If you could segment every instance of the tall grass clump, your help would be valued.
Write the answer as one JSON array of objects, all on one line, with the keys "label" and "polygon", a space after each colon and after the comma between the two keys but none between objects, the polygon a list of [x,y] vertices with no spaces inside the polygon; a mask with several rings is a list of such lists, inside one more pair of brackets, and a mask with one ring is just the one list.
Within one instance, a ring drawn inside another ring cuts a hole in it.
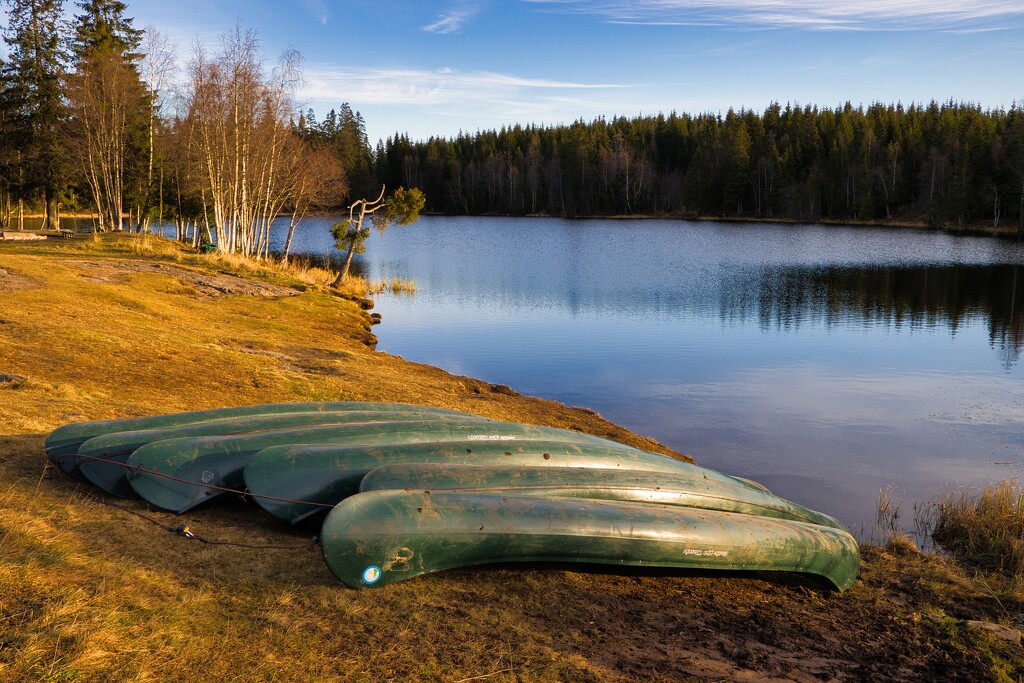
[{"label": "tall grass clump", "polygon": [[415,281],[394,277],[389,280],[383,279],[366,279],[360,276],[349,275],[345,280],[343,288],[351,293],[361,296],[372,296],[388,292],[395,294],[414,294],[416,290]]},{"label": "tall grass clump", "polygon": [[903,530],[900,521],[902,515],[903,503],[894,499],[893,494],[896,489],[890,485],[879,491],[879,499],[876,514],[875,528],[872,534],[872,541],[880,541],[887,549],[904,554],[918,552],[916,541]]},{"label": "tall grass clump", "polygon": [[1007,480],[987,487],[978,494],[971,494],[965,491],[946,495],[939,505],[933,539],[958,559],[981,569],[1002,573],[1015,582],[1024,581],[1024,492],[1016,480]]},{"label": "tall grass clump", "polygon": [[397,277],[393,277],[390,281],[389,285],[389,289],[392,293],[399,294],[397,293],[411,294],[415,293],[416,289],[415,281],[409,279],[405,279]]}]

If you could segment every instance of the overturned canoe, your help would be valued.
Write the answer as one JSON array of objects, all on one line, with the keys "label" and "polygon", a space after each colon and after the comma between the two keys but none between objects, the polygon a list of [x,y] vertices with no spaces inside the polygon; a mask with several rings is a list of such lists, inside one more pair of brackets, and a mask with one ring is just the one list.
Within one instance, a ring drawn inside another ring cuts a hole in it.
[{"label": "overturned canoe", "polygon": [[240,489],[244,486],[243,467],[257,451],[274,446],[302,444],[358,444],[367,445],[404,444],[461,439],[473,441],[512,441],[525,438],[545,438],[570,441],[604,441],[598,438],[566,430],[513,423],[498,422],[475,417],[471,419],[439,416],[431,421],[382,421],[267,431],[253,434],[181,438],[158,441],[142,446],[129,457],[127,464],[136,470],[129,473],[131,487],[145,500],[164,509],[180,513],[221,494],[220,488]]},{"label": "overturned canoe", "polygon": [[671,471],[642,471],[641,467],[627,471],[572,467],[532,467],[429,464],[392,465],[379,468],[367,474],[360,485],[360,491],[399,489],[428,490],[432,493],[454,490],[503,495],[598,499],[654,503],[773,517],[844,529],[843,525],[833,518],[774,495],[765,489],[744,485],[734,478],[688,463],[680,463]]},{"label": "overturned canoe", "polygon": [[126,462],[131,453],[148,443],[174,438],[262,433],[266,431],[302,427],[388,420],[432,420],[487,421],[487,418],[455,413],[438,413],[434,410],[411,407],[404,410],[370,410],[318,411],[259,415],[194,423],[169,427],[108,433],[92,438],[80,445],[76,454],[64,456],[81,460],[79,468],[85,479],[111,494],[123,497],[134,495],[128,482]]},{"label": "overturned canoe", "polygon": [[68,474],[80,478],[77,459],[61,457],[76,452],[80,445],[90,439],[107,433],[149,429],[157,429],[223,419],[231,419],[248,416],[303,412],[315,412],[355,410],[377,410],[385,412],[413,408],[441,413],[464,414],[445,409],[400,404],[376,402],[339,401],[335,402],[307,402],[262,404],[133,418],[84,421],[64,425],[49,433],[45,443],[45,449],[50,460]]},{"label": "overturned canoe", "polygon": [[799,572],[823,576],[841,591],[854,583],[859,567],[859,546],[847,532],[830,527],[768,517],[647,503],[535,497],[507,497],[469,492],[431,493],[387,490],[357,494],[341,502],[326,518],[321,536],[324,557],[332,573],[353,589],[378,586],[440,570],[502,562],[546,561],[656,567]]},{"label": "overturned canoe", "polygon": [[[569,432],[570,440],[549,438],[506,440],[478,440],[466,439],[437,442],[389,444],[379,446],[307,445],[271,447],[255,454],[244,468],[245,485],[258,504],[277,517],[295,523],[319,512],[324,512],[344,498],[356,493],[364,476],[382,466],[404,463],[438,463],[442,468],[465,464],[484,465],[494,464],[533,465],[539,470],[562,467],[585,468],[607,468],[614,473],[632,469],[669,473],[695,467],[664,455],[647,452],[614,442]],[[730,481],[733,486],[749,487],[720,473],[698,468],[714,480]]]}]

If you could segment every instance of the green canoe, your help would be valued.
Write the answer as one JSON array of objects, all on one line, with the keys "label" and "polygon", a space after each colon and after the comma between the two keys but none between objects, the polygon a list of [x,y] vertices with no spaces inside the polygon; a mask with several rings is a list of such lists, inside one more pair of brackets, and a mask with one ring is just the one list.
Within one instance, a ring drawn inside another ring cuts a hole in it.
[{"label": "green canoe", "polygon": [[87,440],[107,433],[147,429],[156,429],[223,419],[231,419],[248,416],[303,412],[359,410],[374,410],[387,411],[414,408],[444,413],[463,414],[446,409],[377,402],[338,401],[333,402],[281,403],[262,404],[134,418],[99,420],[72,423],[59,427],[49,434],[46,440],[45,449],[51,461],[68,474],[79,478],[78,459],[62,457],[76,452],[79,446]]},{"label": "green canoe", "polygon": [[613,500],[655,503],[774,517],[845,529],[843,525],[832,517],[809,509],[779,497],[763,489],[742,485],[731,477],[688,463],[681,463],[672,471],[626,471],[572,467],[532,467],[431,464],[392,465],[379,468],[367,474],[360,485],[360,491],[399,489],[429,490],[433,493],[455,490],[513,496],[532,496]]},{"label": "green canoe", "polygon": [[439,415],[427,420],[384,421],[276,430],[245,435],[194,437],[162,440],[142,446],[129,457],[127,464],[141,470],[130,473],[130,485],[142,498],[161,508],[181,513],[220,494],[216,487],[239,490],[244,486],[243,467],[255,453],[268,447],[301,444],[347,444],[378,445],[427,442],[456,439],[505,442],[525,438],[545,438],[576,441],[604,441],[598,438],[566,430],[464,417]]},{"label": "green canoe", "polygon": [[755,515],[636,502],[532,497],[510,497],[469,492],[431,493],[390,490],[361,493],[342,501],[326,518],[320,537],[328,568],[346,585],[355,588],[384,585],[434,571],[500,562],[545,561],[656,567],[799,572],[821,575],[842,591],[854,583],[859,567],[859,549],[855,540],[844,531],[830,527]]},{"label": "green canoe", "polygon": [[93,438],[80,445],[75,456],[81,461],[79,468],[85,479],[107,492],[122,497],[132,496],[133,492],[128,483],[126,462],[132,452],[151,442],[174,438],[254,433],[277,429],[386,420],[456,419],[463,421],[486,421],[486,418],[453,413],[438,413],[432,410],[410,407],[404,410],[371,410],[315,411],[259,415],[209,421],[169,427],[108,433]]},{"label": "green canoe", "polygon": [[[633,469],[670,473],[694,466],[663,455],[651,453],[606,440],[570,433],[574,438],[505,441],[454,440],[439,442],[390,444],[378,446],[304,445],[271,447],[255,454],[244,467],[244,482],[258,504],[275,516],[294,523],[318,512],[324,512],[344,498],[357,493],[361,481],[367,473],[382,466],[401,463],[438,463],[448,466],[463,464],[496,464],[535,465],[541,470],[548,467],[609,468],[614,471]],[[747,488],[745,484],[707,469],[707,476]]]}]

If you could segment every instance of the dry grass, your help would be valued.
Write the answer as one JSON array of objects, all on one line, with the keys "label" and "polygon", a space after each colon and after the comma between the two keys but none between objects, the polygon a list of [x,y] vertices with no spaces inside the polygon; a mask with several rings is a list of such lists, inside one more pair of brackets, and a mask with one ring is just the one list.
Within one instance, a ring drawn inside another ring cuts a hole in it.
[{"label": "dry grass", "polygon": [[[346,590],[332,577],[316,551],[202,545],[167,531],[184,522],[196,533],[216,540],[269,545],[306,544],[317,530],[285,527],[245,502],[228,500],[180,517],[149,510],[140,502],[96,498],[88,487],[58,478],[43,456],[44,434],[64,422],[273,401],[358,399],[412,402],[454,408],[503,419],[574,428],[651,449],[664,450],[587,410],[566,407],[373,351],[369,315],[354,302],[308,285],[286,270],[189,254],[155,240],[103,236],[0,248],[0,374],[13,378],[0,386],[0,681],[470,681],[879,680],[990,680],[996,666],[1016,677],[1024,666],[1024,654],[969,632],[962,619],[1010,620],[1022,607],[1012,595],[995,600],[933,557],[865,550],[862,582],[840,596],[796,577],[513,567],[444,572],[373,591]],[[181,269],[211,276],[228,269],[305,290],[284,298],[206,295],[180,276]],[[124,267],[143,260],[148,269]]]},{"label": "dry grass", "polygon": [[349,275],[344,282],[344,286],[347,291],[357,296],[374,296],[382,293],[405,294],[414,294],[416,289],[414,281],[400,278],[382,279],[372,279],[368,280],[361,276]]},{"label": "dry grass", "polygon": [[322,267],[308,263],[300,259],[292,259],[286,264],[274,259],[260,261],[256,261],[238,255],[215,252],[205,255],[205,259],[223,268],[247,275],[275,280],[282,278],[290,278],[297,282],[307,285],[325,288],[329,286],[334,279],[336,274]]},{"label": "dry grass", "polygon": [[937,522],[933,535],[935,541],[948,550],[959,560],[987,571],[997,571],[1019,585],[1024,579],[1024,491],[1014,479],[988,486],[976,494],[964,491],[946,496],[939,505]]}]

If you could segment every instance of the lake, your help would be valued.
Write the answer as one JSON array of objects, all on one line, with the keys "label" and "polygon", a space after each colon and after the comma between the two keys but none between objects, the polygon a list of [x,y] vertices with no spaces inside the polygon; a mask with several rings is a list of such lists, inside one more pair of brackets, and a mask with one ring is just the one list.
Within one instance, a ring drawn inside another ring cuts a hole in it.
[{"label": "lake", "polygon": [[[372,236],[359,266],[368,277],[414,279],[416,294],[377,296],[379,349],[542,397],[596,410],[607,418],[693,457],[700,464],[761,482],[780,495],[836,516],[866,539],[875,520],[880,490],[890,490],[910,526],[914,501],[934,500],[944,491],[1018,476],[1024,463],[1024,245],[1019,241],[906,229],[643,220],[586,220],[424,217],[416,224]],[[298,252],[329,253],[328,218],[306,220],[293,247]]]}]

